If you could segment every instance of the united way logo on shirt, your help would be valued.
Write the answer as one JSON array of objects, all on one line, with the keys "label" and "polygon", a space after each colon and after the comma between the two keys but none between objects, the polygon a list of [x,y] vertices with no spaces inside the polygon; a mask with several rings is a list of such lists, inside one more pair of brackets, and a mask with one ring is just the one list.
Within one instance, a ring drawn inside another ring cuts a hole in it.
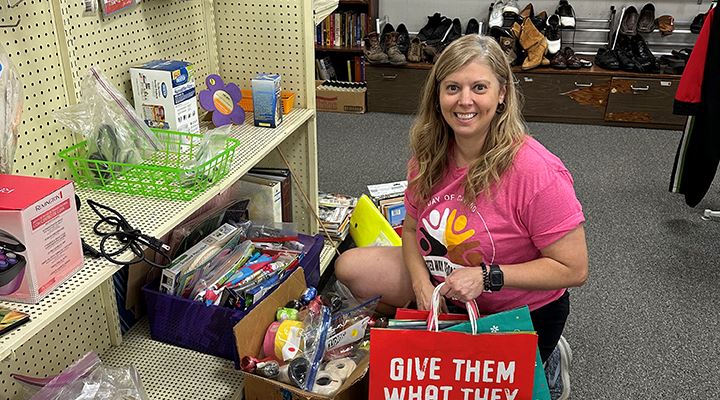
[{"label": "united way logo on shirt", "polygon": [[[468,208],[463,206],[457,207],[446,207],[442,206],[433,209],[419,220],[418,237],[418,244],[427,266],[432,275],[438,277],[445,277],[458,267],[469,266],[477,266],[486,259],[483,253],[481,239],[489,241],[490,235],[486,231],[482,217],[478,215],[475,207]],[[480,231],[473,227],[482,227]],[[475,210],[474,214],[471,210]]]}]

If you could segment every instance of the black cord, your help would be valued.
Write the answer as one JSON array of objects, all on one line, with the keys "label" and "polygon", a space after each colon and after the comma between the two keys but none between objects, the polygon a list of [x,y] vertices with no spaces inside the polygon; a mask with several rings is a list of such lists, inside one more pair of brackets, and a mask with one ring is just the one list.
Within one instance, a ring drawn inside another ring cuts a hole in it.
[{"label": "black cord", "polygon": [[[88,206],[101,218],[93,226],[94,233],[102,237],[99,246],[99,253],[110,262],[123,266],[135,264],[143,261],[156,268],[165,268],[169,266],[171,260],[167,252],[171,249],[161,241],[151,236],[144,234],[138,229],[133,228],[123,216],[114,209],[91,200],[87,199]],[[166,265],[157,264],[146,257],[143,248],[148,247],[167,260]],[[128,251],[136,255],[134,259],[128,261],[115,258]],[[109,232],[100,228],[105,226],[110,227]]]}]

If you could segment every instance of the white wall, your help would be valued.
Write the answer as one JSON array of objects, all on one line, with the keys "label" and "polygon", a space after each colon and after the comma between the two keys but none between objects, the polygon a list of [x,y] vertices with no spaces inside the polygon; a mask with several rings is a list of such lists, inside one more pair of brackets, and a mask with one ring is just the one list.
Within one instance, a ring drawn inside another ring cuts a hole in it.
[{"label": "white wall", "polygon": [[[379,0],[379,17],[387,16],[395,27],[400,23],[404,23],[410,32],[418,32],[427,22],[427,16],[437,12],[452,19],[456,17],[460,19],[464,31],[467,21],[473,17],[479,20],[487,20],[490,1],[472,0]],[[653,2],[656,9],[656,16],[667,14],[674,16],[677,21],[691,21],[698,13],[708,11],[710,0],[701,0],[702,4],[698,5],[696,0],[660,0]],[[645,3],[627,3],[585,0],[570,0],[577,17],[590,18],[607,18],[611,4],[615,6],[618,11],[625,5],[634,5],[639,11]],[[545,10],[550,14],[554,12],[559,1],[540,0],[532,2],[536,13]],[[527,4],[524,0],[518,3],[521,10]]]}]

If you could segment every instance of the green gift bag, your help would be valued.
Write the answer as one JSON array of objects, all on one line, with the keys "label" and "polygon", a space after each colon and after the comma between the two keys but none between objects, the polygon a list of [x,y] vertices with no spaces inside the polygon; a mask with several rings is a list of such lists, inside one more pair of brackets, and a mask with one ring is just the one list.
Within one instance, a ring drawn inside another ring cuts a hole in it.
[{"label": "green gift bag", "polygon": [[[519,308],[486,316],[482,318],[477,319],[477,333],[498,333],[521,332],[532,332],[534,330],[528,306],[524,306]],[[551,399],[547,382],[539,350],[536,350],[536,356],[533,391],[533,400],[549,400]],[[451,331],[472,333],[470,322],[465,322],[443,330],[444,331]]]}]

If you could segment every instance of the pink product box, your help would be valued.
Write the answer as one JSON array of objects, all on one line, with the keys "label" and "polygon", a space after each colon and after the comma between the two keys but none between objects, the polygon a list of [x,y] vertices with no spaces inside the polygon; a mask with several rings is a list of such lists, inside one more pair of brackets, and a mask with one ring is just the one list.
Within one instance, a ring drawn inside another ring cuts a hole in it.
[{"label": "pink product box", "polygon": [[0,174],[0,300],[29,303],[36,303],[83,266],[83,254],[73,185],[71,181],[25,176]]}]

